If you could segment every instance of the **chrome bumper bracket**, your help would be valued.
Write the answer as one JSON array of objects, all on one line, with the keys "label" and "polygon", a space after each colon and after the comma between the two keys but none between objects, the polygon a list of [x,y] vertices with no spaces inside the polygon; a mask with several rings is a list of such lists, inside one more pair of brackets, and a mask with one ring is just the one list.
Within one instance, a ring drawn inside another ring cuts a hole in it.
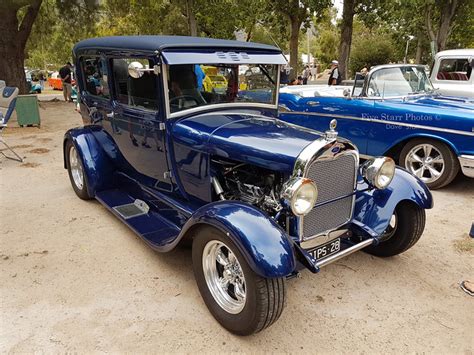
[{"label": "chrome bumper bracket", "polygon": [[377,245],[379,241],[377,238],[370,238],[364,240],[345,249],[337,253],[322,259],[318,261],[313,258],[308,252],[295,243],[295,250],[297,254],[298,260],[307,268],[312,272],[315,273],[319,272],[321,267],[325,266],[349,255],[370,245]]}]

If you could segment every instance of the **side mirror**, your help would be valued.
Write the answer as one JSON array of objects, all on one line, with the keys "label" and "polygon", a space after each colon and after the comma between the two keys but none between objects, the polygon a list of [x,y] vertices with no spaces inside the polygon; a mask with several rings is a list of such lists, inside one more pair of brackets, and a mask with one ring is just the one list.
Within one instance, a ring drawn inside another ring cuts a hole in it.
[{"label": "side mirror", "polygon": [[137,79],[143,76],[144,72],[143,68],[144,69],[143,65],[139,62],[131,62],[128,67],[128,74],[133,78]]},{"label": "side mirror", "polygon": [[137,79],[141,77],[142,77],[145,72],[152,72],[156,75],[160,75],[160,68],[158,65],[154,65],[153,68],[148,69],[144,68],[143,64],[139,63],[141,62],[131,62],[128,67],[128,74],[133,78]]},{"label": "side mirror", "polygon": [[352,98],[351,97],[351,90],[347,88],[343,90],[343,96],[348,99]]}]

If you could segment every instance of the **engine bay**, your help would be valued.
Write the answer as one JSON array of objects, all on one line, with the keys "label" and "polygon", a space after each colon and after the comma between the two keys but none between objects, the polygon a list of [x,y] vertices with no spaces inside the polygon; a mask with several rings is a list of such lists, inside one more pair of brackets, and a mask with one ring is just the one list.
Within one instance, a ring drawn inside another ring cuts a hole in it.
[{"label": "engine bay", "polygon": [[245,163],[236,162],[231,160],[220,158],[213,158],[212,163],[214,174],[218,182],[218,188],[215,185],[216,199],[237,200],[245,202],[255,206],[273,215],[280,211],[283,207],[280,203],[280,193],[283,183],[283,177],[281,173],[258,167]]}]

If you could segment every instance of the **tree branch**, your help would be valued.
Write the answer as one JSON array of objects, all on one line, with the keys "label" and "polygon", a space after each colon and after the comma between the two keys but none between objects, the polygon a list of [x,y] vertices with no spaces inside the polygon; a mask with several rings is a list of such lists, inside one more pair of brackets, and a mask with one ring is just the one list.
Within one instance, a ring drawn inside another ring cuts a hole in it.
[{"label": "tree branch", "polygon": [[432,9],[432,5],[427,5],[426,8],[426,16],[425,16],[427,31],[431,41],[436,41],[436,36],[433,30],[432,26],[431,17]]},{"label": "tree branch", "polygon": [[27,40],[31,31],[32,27],[39,12],[40,7],[43,0],[33,0],[31,4],[29,5],[26,13],[19,27],[18,34],[19,39],[22,43],[26,43]]}]

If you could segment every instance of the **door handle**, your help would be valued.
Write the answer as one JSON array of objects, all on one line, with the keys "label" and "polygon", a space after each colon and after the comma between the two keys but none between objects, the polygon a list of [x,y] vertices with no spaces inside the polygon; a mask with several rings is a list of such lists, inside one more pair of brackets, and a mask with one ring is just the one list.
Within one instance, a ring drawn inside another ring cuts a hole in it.
[{"label": "door handle", "polygon": [[108,118],[113,119],[115,115],[115,113],[113,112],[109,112],[111,113],[107,113],[106,116]]},{"label": "door handle", "polygon": [[318,106],[320,103],[319,101],[308,101],[307,104],[312,107]]}]

